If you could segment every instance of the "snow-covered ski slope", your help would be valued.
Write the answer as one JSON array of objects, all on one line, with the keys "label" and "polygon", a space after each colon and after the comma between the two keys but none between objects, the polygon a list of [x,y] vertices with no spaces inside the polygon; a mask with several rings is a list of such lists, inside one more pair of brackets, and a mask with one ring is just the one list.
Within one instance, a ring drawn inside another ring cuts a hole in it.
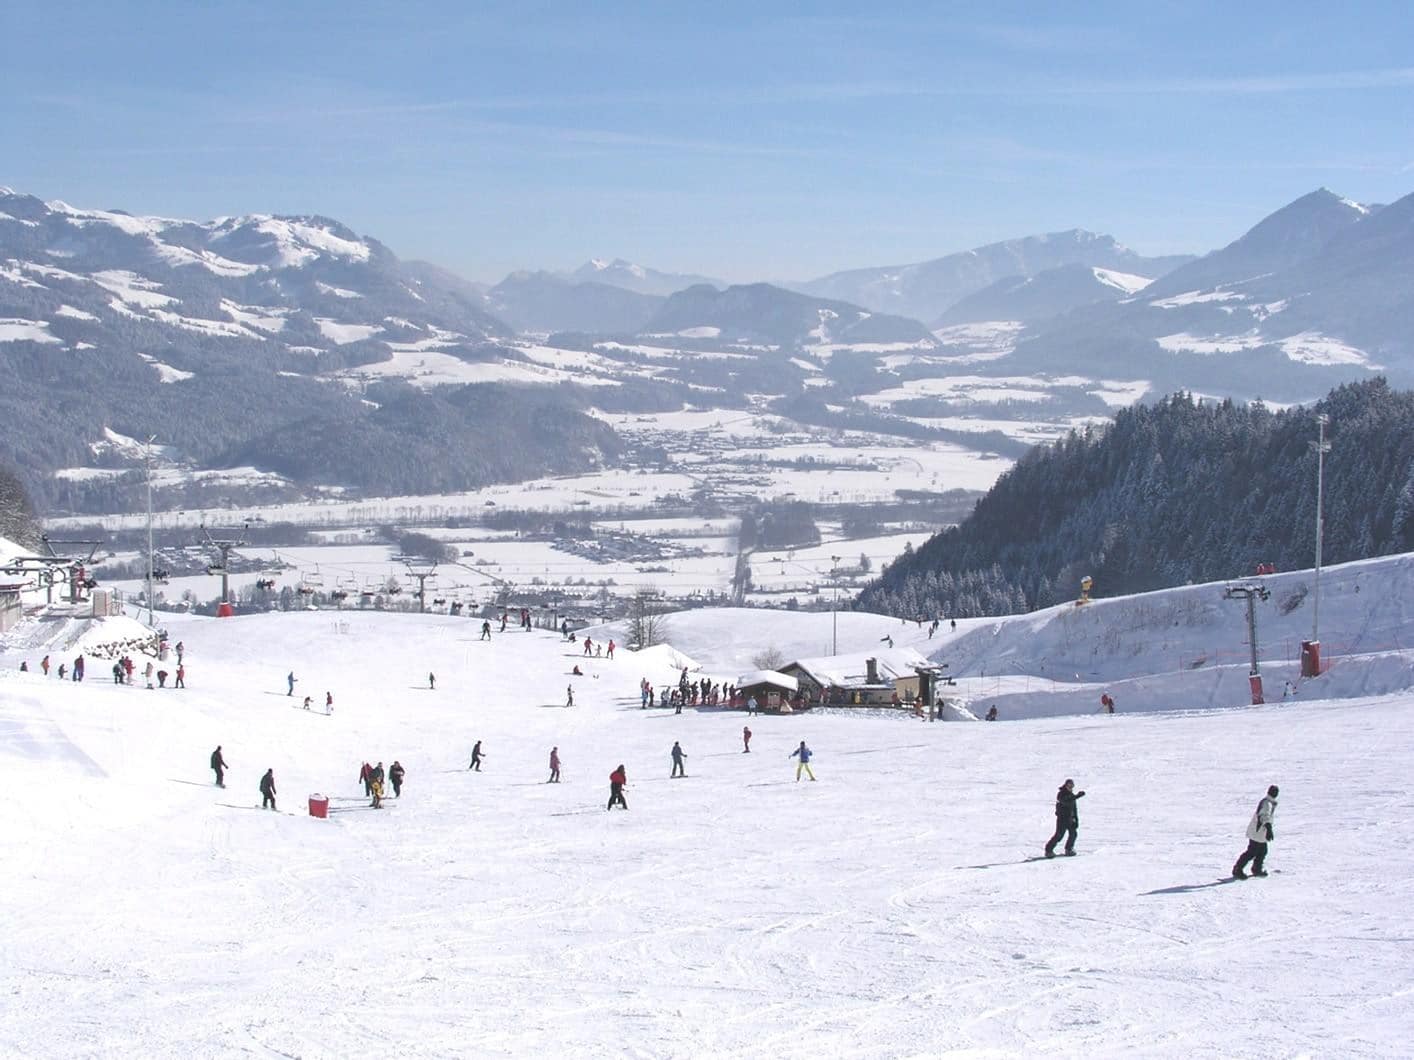
[{"label": "snow-covered ski slope", "polygon": [[[588,661],[551,633],[511,631],[480,642],[477,623],[443,617],[305,613],[169,622],[170,640],[186,642],[187,691],[116,687],[96,657],[82,685],[15,670],[38,646],[0,652],[0,759],[8,794],[1,837],[0,1055],[29,1056],[640,1056],[1407,1056],[1414,1027],[1414,901],[1411,695],[1313,699],[1347,662],[1282,704],[1138,714],[1118,690],[1121,715],[1052,717],[1008,724],[933,724],[880,713],[745,718],[741,713],[639,710],[637,681],[672,679],[667,662],[646,673],[632,655]],[[671,616],[684,653],[728,673],[725,644],[815,655],[831,635],[831,616],[732,611]],[[1268,879],[1222,883],[1266,784],[1282,785]],[[1082,789],[1079,858],[1033,861],[1050,832],[1055,788],[1068,776]],[[929,646],[925,630],[877,616],[839,615],[840,651],[865,651],[888,633],[898,646]],[[1006,626],[1032,624],[1039,654],[1061,618],[964,623],[931,646],[955,658],[973,637],[1026,644]],[[356,778],[360,763],[399,759],[408,771],[403,797],[385,811],[368,810]],[[1136,624],[1126,617],[1100,676],[1170,672],[1130,647]],[[1358,606],[1332,589],[1344,568],[1323,575],[1321,612],[1335,630]],[[1357,597],[1398,596],[1403,560],[1388,560]],[[627,766],[629,812],[604,812],[609,770]],[[258,810],[257,782],[273,766],[283,814]],[[795,781],[790,751],[805,738],[819,782]],[[212,787],[206,759],[219,742],[231,767],[225,791]],[[304,815],[311,791],[334,798],[328,821]],[[687,779],[668,780],[673,740],[687,751]],[[320,707],[327,689],[336,699],[332,717],[298,709],[306,694]],[[563,784],[545,785],[551,746],[563,757]],[[487,756],[482,774],[465,771],[476,739]],[[740,753],[743,723],[754,730],[751,754]]]}]

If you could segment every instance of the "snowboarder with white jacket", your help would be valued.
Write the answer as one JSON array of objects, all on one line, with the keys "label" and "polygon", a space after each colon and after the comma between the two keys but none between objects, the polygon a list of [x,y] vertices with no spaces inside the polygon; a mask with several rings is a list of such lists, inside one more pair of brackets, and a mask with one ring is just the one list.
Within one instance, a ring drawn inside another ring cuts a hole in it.
[{"label": "snowboarder with white jacket", "polygon": [[1237,879],[1246,879],[1248,874],[1245,870],[1249,863],[1252,867],[1251,876],[1265,878],[1268,874],[1263,867],[1268,850],[1268,845],[1274,838],[1272,823],[1277,806],[1278,785],[1270,785],[1266,794],[1259,802],[1246,831],[1248,847],[1232,868],[1232,876]]}]

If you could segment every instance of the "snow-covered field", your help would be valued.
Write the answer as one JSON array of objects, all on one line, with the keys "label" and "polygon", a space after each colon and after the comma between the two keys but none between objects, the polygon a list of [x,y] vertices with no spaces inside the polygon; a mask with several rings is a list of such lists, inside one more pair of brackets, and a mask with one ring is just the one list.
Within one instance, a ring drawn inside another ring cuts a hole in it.
[{"label": "snow-covered field", "polygon": [[[583,658],[550,632],[510,632],[482,642],[470,621],[424,615],[289,613],[227,619],[172,618],[169,633],[187,646],[186,691],[116,687],[92,653],[83,685],[16,669],[93,648],[106,634],[76,621],[24,623],[0,642],[0,759],[11,793],[2,830],[0,1054],[20,1056],[624,1056],[1405,1056],[1414,1022],[1410,759],[1414,738],[1408,673],[1342,658],[1288,702],[1254,709],[1217,695],[1205,709],[1146,713],[1120,695],[1122,711],[997,724],[932,724],[882,712],[769,717],[638,709],[638,680],[671,681],[669,664]],[[1100,679],[1180,680],[1171,645],[1132,629],[1136,614],[1185,613],[1184,642],[1222,644],[1235,603],[1210,610],[1181,598],[1212,586],[1091,605],[1083,630],[1057,611],[928,631],[881,615],[839,614],[840,651],[867,651],[882,638],[1037,683],[1033,660],[1061,644],[1093,658]],[[717,676],[731,676],[768,644],[791,656],[821,654],[833,616],[735,610],[671,615],[668,638]],[[1398,640],[1409,557],[1330,570],[1321,610],[1333,644]],[[1268,879],[1223,883],[1254,805],[1269,782],[1283,787]],[[1079,858],[1032,861],[1051,830],[1054,788],[1068,776],[1082,789]],[[368,809],[356,781],[359,763],[399,759],[409,772],[403,796],[383,812]],[[608,771],[627,766],[629,812],[604,812]],[[805,738],[819,782],[796,782],[788,752]],[[257,781],[273,767],[283,814],[258,810]],[[226,791],[212,787],[206,758],[219,742],[231,767]],[[672,741],[688,752],[686,780],[668,780]],[[312,791],[333,797],[328,821],[304,815]],[[564,758],[564,783],[545,785],[550,747]],[[331,717],[297,708],[328,691],[336,698]],[[466,772],[473,741],[483,740],[485,771]],[[742,724],[754,729],[751,754],[740,753]]]}]

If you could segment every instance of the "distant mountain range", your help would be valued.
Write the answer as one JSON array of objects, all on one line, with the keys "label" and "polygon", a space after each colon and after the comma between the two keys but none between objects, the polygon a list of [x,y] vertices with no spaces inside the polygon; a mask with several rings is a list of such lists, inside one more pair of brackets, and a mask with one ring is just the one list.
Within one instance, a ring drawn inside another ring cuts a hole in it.
[{"label": "distant mountain range", "polygon": [[1095,417],[1118,403],[1185,390],[1206,395],[1308,402],[1337,384],[1385,373],[1397,386],[1414,384],[1414,195],[1383,207],[1360,205],[1322,188],[1276,211],[1231,244],[1198,259],[1140,257],[1111,238],[1078,230],[1014,240],[895,269],[850,270],[801,285],[723,284],[616,261],[594,261],[569,273],[517,272],[488,290],[429,263],[401,261],[385,246],[325,217],[255,215],[198,222],[79,208],[0,189],[0,415],[0,455],[72,505],[91,504],[132,477],[132,440],[159,435],[167,458],[211,473],[210,492],[235,476],[281,489],[351,488],[389,493],[446,490],[610,463],[623,448],[613,430],[585,410],[656,411],[712,401],[720,408],[752,408],[754,400],[813,424],[932,438],[964,413],[985,420]]},{"label": "distant mountain range", "polygon": [[962,299],[950,307],[938,320],[938,326],[945,327],[963,323],[1001,320],[1035,324],[1086,305],[1118,301],[1148,287],[1152,282],[1151,278],[1077,263],[1045,270],[1030,276],[1008,276]]},{"label": "distant mountain range", "polygon": [[1032,276],[1064,265],[1082,265],[1153,278],[1160,276],[1192,260],[1191,256],[1144,257],[1119,244],[1111,237],[1077,229],[996,243],[917,264],[849,270],[791,286],[814,295],[856,303],[872,310],[916,318],[934,325],[956,302],[1001,280]]},{"label": "distant mountain range", "polygon": [[[324,217],[253,215],[203,223],[78,208],[0,189],[0,395],[0,456],[27,472],[35,496],[82,504],[118,487],[136,460],[108,446],[112,438],[161,438],[161,459],[231,473],[212,477],[208,493],[256,483],[278,491],[282,476],[301,487],[333,486],[409,492],[466,487],[546,472],[591,467],[620,449],[614,432],[547,393],[423,394],[408,382],[457,384],[506,378],[505,365],[525,359],[507,343],[515,332],[486,311],[480,291],[434,266],[401,263],[385,246]],[[494,449],[483,444],[499,423],[506,440]],[[532,433],[519,430],[532,419],[544,425]],[[68,474],[45,488],[49,473]]]},{"label": "distant mountain range", "polygon": [[1414,378],[1414,195],[1382,208],[1360,205],[1322,188],[1273,213],[1232,244],[1171,272],[1126,299],[1088,304],[1019,333],[1008,361],[1013,370],[1062,370],[1122,379],[1142,373],[1159,393],[1176,389],[1282,400],[1308,400],[1323,388],[1382,372],[1403,386]]},{"label": "distant mountain range", "polygon": [[644,326],[644,333],[715,339],[730,343],[764,343],[785,348],[832,345],[913,344],[936,345],[926,326],[908,318],[872,313],[854,305],[793,292],[769,284],[735,285],[720,291],[710,285],[698,285],[672,295]]},{"label": "distant mountain range", "polygon": [[695,274],[668,273],[621,260],[592,259],[564,278],[574,283],[594,282],[613,286],[643,294],[664,296],[689,287],[704,284],[716,287],[726,287],[726,282]]},{"label": "distant mountain range", "polygon": [[636,333],[642,328],[663,303],[663,296],[638,292],[622,286],[596,280],[576,281],[554,272],[514,272],[485,293],[485,307],[523,333],[548,333],[564,331],[614,334]]}]

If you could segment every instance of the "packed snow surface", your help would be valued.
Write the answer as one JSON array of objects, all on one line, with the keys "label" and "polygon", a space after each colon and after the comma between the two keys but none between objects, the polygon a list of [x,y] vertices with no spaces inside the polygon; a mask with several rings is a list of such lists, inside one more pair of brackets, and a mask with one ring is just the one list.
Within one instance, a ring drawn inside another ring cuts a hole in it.
[{"label": "packed snow surface", "polygon": [[[816,653],[836,622],[841,652],[870,652],[885,635],[972,672],[995,641],[992,662],[1066,649],[1100,659],[1103,676],[1192,668],[1156,638],[1213,636],[1239,604],[1204,607],[1154,594],[1095,604],[1077,628],[1062,609],[940,630],[876,615],[697,610],[665,619],[671,649],[599,659],[543,629],[478,635],[479,622],[447,617],[314,612],[166,621],[171,641],[186,644],[187,690],[114,686],[104,651],[141,633],[135,622],[25,621],[0,643],[0,762],[9,783],[3,858],[0,1053],[37,1057],[277,1055],[568,1056],[1399,1056],[1414,1024],[1410,761],[1414,719],[1407,691],[1333,700],[1322,689],[1356,694],[1365,663],[1340,661],[1286,702],[1254,709],[1214,691],[1210,709],[1142,713],[1142,700],[1117,691],[1122,713],[982,724],[928,723],[890,712],[817,712],[785,717],[639,708],[638,682],[674,683],[680,662],[729,678],[753,668],[749,654],[773,644],[789,657]],[[1398,642],[1409,559],[1337,570],[1321,614],[1343,630]],[[1282,785],[1267,879],[1225,882],[1257,800],[1270,782]],[[1035,861],[1052,828],[1054,790],[1068,776],[1081,788],[1079,858]],[[361,761],[406,766],[404,795],[373,811],[356,780]],[[88,651],[88,679],[80,685],[36,672],[43,651],[55,661]],[[605,812],[607,773],[624,763],[629,811]],[[273,767],[282,813],[260,810],[257,781]],[[212,786],[206,759],[219,743],[230,766],[225,791]],[[804,739],[818,782],[797,781],[790,752]],[[687,751],[687,779],[668,780],[672,742]],[[328,820],[306,817],[307,795],[330,796]],[[1106,626],[1147,612],[1155,633]],[[550,747],[563,758],[563,784],[546,784]],[[475,740],[486,755],[482,773],[466,770]]]}]

